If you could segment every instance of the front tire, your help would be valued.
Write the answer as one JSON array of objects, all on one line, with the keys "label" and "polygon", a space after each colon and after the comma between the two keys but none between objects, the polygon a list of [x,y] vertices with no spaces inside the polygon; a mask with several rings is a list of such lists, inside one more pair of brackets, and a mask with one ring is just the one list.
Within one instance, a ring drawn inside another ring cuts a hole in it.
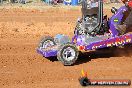
[{"label": "front tire", "polygon": [[55,44],[54,38],[50,37],[51,36],[47,36],[43,38],[42,38],[39,44],[38,48],[41,49],[41,48],[45,49],[52,46],[56,45],[56,42]]},{"label": "front tire", "polygon": [[65,44],[61,46],[60,47],[57,54],[57,59],[61,61],[63,64],[64,65],[73,65],[76,61],[78,57],[79,52],[78,51],[78,50],[75,45],[71,44]]}]

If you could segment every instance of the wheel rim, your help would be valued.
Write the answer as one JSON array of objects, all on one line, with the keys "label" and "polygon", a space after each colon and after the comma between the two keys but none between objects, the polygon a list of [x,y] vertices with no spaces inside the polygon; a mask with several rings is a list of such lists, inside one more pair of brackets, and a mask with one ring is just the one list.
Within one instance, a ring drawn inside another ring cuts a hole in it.
[{"label": "wheel rim", "polygon": [[75,57],[75,50],[73,48],[69,47],[68,47],[65,49],[64,50],[62,53],[63,59],[68,60],[66,61],[70,61],[74,59]]},{"label": "wheel rim", "polygon": [[46,48],[54,45],[54,42],[50,40],[48,40],[44,42],[42,46],[42,48]]}]

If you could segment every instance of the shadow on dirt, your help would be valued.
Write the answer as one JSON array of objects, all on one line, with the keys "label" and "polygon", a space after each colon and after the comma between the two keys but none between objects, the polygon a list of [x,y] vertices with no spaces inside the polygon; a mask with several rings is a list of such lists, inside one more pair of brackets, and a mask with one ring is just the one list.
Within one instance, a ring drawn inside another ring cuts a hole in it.
[{"label": "shadow on dirt", "polygon": [[125,46],[121,48],[120,46],[120,48],[116,47],[110,48],[102,49],[95,51],[84,53],[80,53],[79,57],[76,63],[74,64],[77,65],[81,64],[91,61],[93,59],[105,58],[116,57],[120,57],[124,56],[127,57],[131,57],[132,55],[132,45],[128,44],[129,45],[125,45]]},{"label": "shadow on dirt", "polygon": [[53,62],[56,61],[58,61],[56,56],[52,56],[52,57],[45,58]]}]

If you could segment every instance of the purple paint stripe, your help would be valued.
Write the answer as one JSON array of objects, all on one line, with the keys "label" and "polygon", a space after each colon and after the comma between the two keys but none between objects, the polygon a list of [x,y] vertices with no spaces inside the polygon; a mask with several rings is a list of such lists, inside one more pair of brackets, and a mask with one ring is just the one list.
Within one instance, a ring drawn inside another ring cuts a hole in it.
[{"label": "purple paint stripe", "polygon": [[99,42],[91,43],[90,45],[86,46],[86,49],[84,50],[89,50],[102,48],[116,46],[118,46],[130,43],[132,43],[132,34],[127,34],[125,35],[116,37],[108,39],[109,40],[104,40]]}]

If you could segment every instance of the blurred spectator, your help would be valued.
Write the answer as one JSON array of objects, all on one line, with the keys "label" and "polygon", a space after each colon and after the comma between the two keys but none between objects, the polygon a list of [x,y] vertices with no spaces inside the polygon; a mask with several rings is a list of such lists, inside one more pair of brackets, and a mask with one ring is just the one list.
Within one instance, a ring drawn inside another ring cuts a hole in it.
[{"label": "blurred spectator", "polygon": [[59,0],[52,0],[52,4],[55,5],[57,5]]},{"label": "blurred spectator", "polygon": [[128,6],[132,9],[132,0],[128,2]]}]

